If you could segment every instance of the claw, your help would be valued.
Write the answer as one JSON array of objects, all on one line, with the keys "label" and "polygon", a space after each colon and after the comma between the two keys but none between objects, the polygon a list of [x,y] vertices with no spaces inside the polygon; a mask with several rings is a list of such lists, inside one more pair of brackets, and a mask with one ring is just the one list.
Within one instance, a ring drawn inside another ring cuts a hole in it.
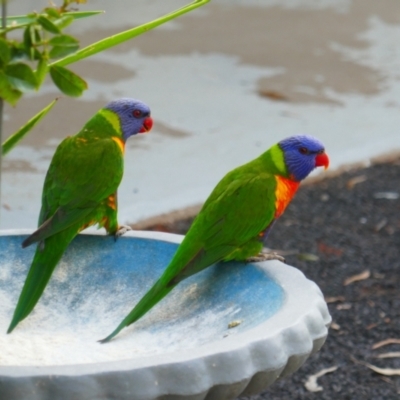
[{"label": "claw", "polygon": [[126,232],[130,231],[133,229],[129,226],[125,225],[120,225],[118,229],[114,235],[114,240],[116,241],[119,237],[123,236]]}]

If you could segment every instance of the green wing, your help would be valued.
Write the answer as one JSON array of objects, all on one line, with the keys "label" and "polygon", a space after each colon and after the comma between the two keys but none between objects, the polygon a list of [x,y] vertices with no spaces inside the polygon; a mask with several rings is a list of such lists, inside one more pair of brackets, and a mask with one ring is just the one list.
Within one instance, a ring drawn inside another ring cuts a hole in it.
[{"label": "green wing", "polygon": [[264,230],[269,226],[274,219],[275,209],[275,194],[276,182],[274,176],[257,166],[256,160],[251,163],[247,164],[232,171],[225,176],[210,195],[169,265],[161,279],[166,283],[171,282],[175,284],[189,276],[200,271],[210,265],[221,260],[235,258],[230,256],[237,250],[245,247]]},{"label": "green wing", "polygon": [[65,139],[59,146],[53,158],[45,179],[42,198],[42,207],[39,218],[39,229],[23,243],[24,247],[48,237],[67,228],[79,221],[84,219],[106,198],[116,192],[123,175],[123,154],[118,145],[110,138],[95,138],[91,140],[84,140],[78,136],[74,136]]},{"label": "green wing", "polygon": [[57,149],[50,166],[45,180],[42,198],[42,207],[39,219],[40,228],[23,242],[24,247],[38,241],[42,242],[37,248],[9,327],[7,333],[11,332],[19,322],[28,316],[40,298],[60,258],[71,241],[84,226],[101,221],[104,215],[105,208],[103,204],[110,195],[114,195],[122,178],[123,168],[123,157],[121,149],[111,138],[103,138],[83,139],[78,135],[64,140]]}]

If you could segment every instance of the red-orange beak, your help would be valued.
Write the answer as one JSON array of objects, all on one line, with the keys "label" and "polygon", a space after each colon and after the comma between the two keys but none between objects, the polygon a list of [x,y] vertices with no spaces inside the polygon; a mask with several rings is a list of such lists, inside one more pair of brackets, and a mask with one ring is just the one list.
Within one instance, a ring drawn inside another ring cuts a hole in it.
[{"label": "red-orange beak", "polygon": [[148,133],[151,129],[153,125],[153,121],[151,117],[148,117],[144,120],[142,128],[140,129],[139,133]]},{"label": "red-orange beak", "polygon": [[324,152],[322,153],[317,155],[315,159],[315,166],[318,167],[322,166],[326,169],[325,170],[329,167],[329,159],[326,153]]}]

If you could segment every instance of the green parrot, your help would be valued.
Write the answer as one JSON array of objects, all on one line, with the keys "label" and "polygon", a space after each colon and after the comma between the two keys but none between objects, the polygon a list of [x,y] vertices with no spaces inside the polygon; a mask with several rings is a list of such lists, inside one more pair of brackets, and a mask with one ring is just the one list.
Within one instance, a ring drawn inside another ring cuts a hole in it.
[{"label": "green parrot", "polygon": [[197,273],[217,262],[234,260],[254,262],[272,259],[283,259],[279,255],[262,252],[263,243],[275,220],[282,214],[294,195],[301,181],[315,168],[321,166],[328,167],[329,161],[321,142],[311,136],[297,135],[280,141],[256,159],[231,171],[220,181],[206,201],[161,277],[157,281],[113,332],[100,342],[107,342],[120,332],[123,328],[137,321],[170,292],[178,283],[192,275]]},{"label": "green parrot", "polygon": [[38,242],[37,248],[9,327],[7,333],[11,333],[18,323],[28,316],[35,306],[42,294],[58,262],[71,241],[83,229],[96,224],[100,227],[104,227],[108,233],[119,237],[131,228],[118,225],[117,216],[117,189],[123,177],[123,159],[125,142],[132,135],[148,132],[153,125],[149,107],[140,101],[128,98],[122,98],[111,102],[101,109],[89,120],[78,134],[65,138],[57,148],[46,175],[42,195],[42,203],[37,230],[21,243],[24,248]]}]

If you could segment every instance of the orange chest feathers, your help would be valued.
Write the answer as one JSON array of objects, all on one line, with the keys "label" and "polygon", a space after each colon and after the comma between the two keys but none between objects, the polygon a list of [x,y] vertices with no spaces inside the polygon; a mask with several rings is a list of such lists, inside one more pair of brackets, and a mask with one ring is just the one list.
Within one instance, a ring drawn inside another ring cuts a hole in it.
[{"label": "orange chest feathers", "polygon": [[285,178],[277,176],[275,176],[277,184],[275,191],[275,197],[276,195],[275,204],[275,219],[281,216],[292,199],[297,190],[299,186],[299,182],[296,182],[290,179]]}]

